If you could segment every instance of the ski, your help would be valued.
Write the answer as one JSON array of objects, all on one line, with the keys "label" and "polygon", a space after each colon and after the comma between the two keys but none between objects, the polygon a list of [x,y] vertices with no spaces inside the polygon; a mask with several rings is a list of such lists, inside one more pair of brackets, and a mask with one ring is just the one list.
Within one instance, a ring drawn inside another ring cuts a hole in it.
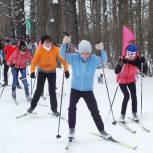
[{"label": "ski", "polygon": [[[47,113],[50,115],[56,117],[60,117],[58,116],[57,116],[51,113]],[[67,121],[69,121],[67,119],[61,116],[61,119]]]},{"label": "ski", "polygon": [[16,116],[16,119],[21,119],[23,117],[33,114],[38,114],[35,112],[31,113],[27,112],[28,113],[25,113],[19,116]]},{"label": "ski", "polygon": [[67,150],[69,150],[74,138],[72,137],[68,137],[68,139],[69,139],[67,144],[65,148]]},{"label": "ski", "polygon": [[148,133],[151,131],[145,127],[140,121],[134,121],[132,118],[128,117],[129,120],[135,123],[141,127],[142,129],[143,130]]},{"label": "ski", "polygon": [[128,126],[126,122],[121,123],[123,122],[117,122],[117,124],[123,127],[128,131],[133,134],[137,133],[135,132],[137,131]]},{"label": "ski", "polygon": [[13,85],[8,85],[6,86],[0,85],[1,89],[2,88],[8,87]]},{"label": "ski", "polygon": [[117,140],[112,137],[111,137],[108,139],[103,138],[100,134],[94,133],[90,133],[93,135],[104,139],[105,140],[115,143],[125,148],[132,150],[136,150],[137,148],[137,146],[132,146],[121,142]]}]

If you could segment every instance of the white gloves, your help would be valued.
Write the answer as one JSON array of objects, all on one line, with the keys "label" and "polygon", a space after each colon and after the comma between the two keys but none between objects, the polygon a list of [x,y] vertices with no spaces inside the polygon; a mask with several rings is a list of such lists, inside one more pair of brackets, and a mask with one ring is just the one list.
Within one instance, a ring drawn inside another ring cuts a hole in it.
[{"label": "white gloves", "polygon": [[101,42],[95,45],[96,50],[100,50],[104,49],[104,47],[103,42]]},{"label": "white gloves", "polygon": [[71,41],[71,37],[69,36],[64,36],[63,41],[64,44],[72,42]]}]

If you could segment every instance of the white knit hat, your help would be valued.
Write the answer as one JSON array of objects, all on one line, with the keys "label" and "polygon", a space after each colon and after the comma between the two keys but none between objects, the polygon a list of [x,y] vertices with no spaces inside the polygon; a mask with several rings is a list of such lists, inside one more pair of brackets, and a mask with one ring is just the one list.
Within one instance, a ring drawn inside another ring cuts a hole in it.
[{"label": "white knit hat", "polygon": [[81,41],[78,46],[78,52],[80,53],[84,52],[91,53],[92,51],[92,47],[90,42],[86,40],[81,40]]}]

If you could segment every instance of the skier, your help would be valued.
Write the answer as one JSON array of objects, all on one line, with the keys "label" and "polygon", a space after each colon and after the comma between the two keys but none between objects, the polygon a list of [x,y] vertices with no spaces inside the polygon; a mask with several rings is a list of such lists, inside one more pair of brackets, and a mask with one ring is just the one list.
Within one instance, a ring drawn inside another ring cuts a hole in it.
[{"label": "skier", "polygon": [[[7,61],[15,50],[17,49],[17,41],[16,40],[12,40],[11,42],[11,46],[10,44],[10,40],[8,38],[6,41],[6,44],[3,50],[4,56],[5,57],[4,60],[4,84],[1,86],[7,86],[8,84],[8,74],[9,66],[7,65]],[[21,86],[19,84],[18,79],[17,81],[17,86],[20,90]]]},{"label": "skier", "polygon": [[11,67],[12,67],[13,80],[12,87],[12,98],[16,99],[16,89],[18,77],[19,70],[20,72],[22,77],[21,78],[22,81],[24,85],[25,93],[27,101],[31,102],[30,101],[29,91],[26,75],[26,66],[27,62],[31,62],[32,58],[32,57],[26,46],[25,42],[23,41],[21,41],[19,46],[10,57],[7,61],[7,65]]},{"label": "skier", "polygon": [[[64,59],[65,57],[67,61],[72,67],[72,78],[71,87],[70,100],[68,112],[68,117],[69,133],[69,137],[72,138],[74,137],[76,121],[76,106],[80,98],[83,98],[88,107],[90,111],[94,121],[102,137],[106,138],[107,139],[111,138],[110,134],[109,134],[105,131],[103,122],[101,116],[100,116],[96,100],[93,92],[93,88],[94,74],[96,70],[96,69],[101,63],[101,59],[95,55],[92,54],[92,47],[90,42],[86,40],[83,40],[79,43],[78,48],[78,53],[67,53],[66,50],[66,44],[70,43],[71,39],[70,37],[66,36],[63,39],[63,43],[61,46],[60,50],[60,54]],[[97,46],[100,51],[101,49],[101,53],[104,52],[104,48],[102,43],[99,43],[96,47],[97,49]]]},{"label": "skier", "polygon": [[37,48],[37,49],[31,64],[31,78],[35,78],[35,70],[36,66],[38,66],[38,70],[37,85],[34,95],[32,99],[31,106],[27,111],[30,113],[32,113],[36,106],[39,100],[44,88],[44,84],[47,77],[48,82],[50,98],[51,109],[54,115],[58,116],[59,114],[57,110],[57,106],[56,89],[56,72],[57,64],[56,60],[58,59],[64,66],[65,73],[65,77],[67,78],[69,77],[68,66],[64,59],[63,58],[59,56],[59,48],[54,46],[52,42],[53,42],[51,37],[48,35],[44,35],[46,36],[42,36],[41,41],[41,46]]},{"label": "skier", "polygon": [[27,49],[28,48],[32,56],[34,55],[34,45],[30,39],[28,37],[26,40]]},{"label": "skier", "polygon": [[[117,75],[117,83],[118,83],[121,90],[124,96],[124,98],[122,104],[121,113],[120,122],[125,123],[125,118],[127,105],[129,100],[131,94],[132,104],[132,108],[133,120],[135,121],[139,121],[139,119],[137,115],[137,103],[136,86],[136,77],[139,69],[141,72],[141,63],[145,63],[145,59],[140,57],[138,53],[138,49],[136,45],[132,43],[128,45],[126,49],[126,55],[121,57],[119,60],[117,67],[115,68],[115,72]],[[143,67],[143,73],[146,73],[146,70],[144,66]],[[130,90],[130,95],[129,93]],[[129,88],[129,92],[128,90]]]}]

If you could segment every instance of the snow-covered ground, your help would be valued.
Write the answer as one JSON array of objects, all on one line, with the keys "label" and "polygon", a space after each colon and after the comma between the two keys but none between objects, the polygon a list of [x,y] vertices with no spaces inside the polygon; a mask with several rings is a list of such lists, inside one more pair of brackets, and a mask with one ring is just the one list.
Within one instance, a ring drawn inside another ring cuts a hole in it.
[{"label": "snow-covered ground", "polygon": [[[136,134],[132,134],[119,125],[111,125],[112,119],[111,114],[108,121],[106,122],[109,110],[109,103],[105,86],[105,84],[98,84],[97,77],[101,70],[97,70],[95,77],[94,93],[96,97],[100,112],[104,121],[106,130],[115,138],[120,141],[132,145],[136,145],[139,147],[134,151],[130,150],[107,141],[101,139],[90,134],[92,132],[98,132],[86,105],[82,99],[78,102],[77,109],[76,139],[69,151],[65,151],[65,146],[67,142],[68,126],[66,121],[62,120],[61,121],[60,133],[62,137],[57,140],[56,135],[57,135],[58,119],[59,118],[55,118],[48,114],[50,111],[49,99],[48,94],[48,87],[46,82],[45,89],[45,95],[47,96],[46,100],[41,99],[38,104],[45,104],[43,105],[38,105],[35,111],[37,114],[33,114],[20,119],[16,119],[16,117],[26,112],[27,109],[30,105],[25,98],[23,89],[17,89],[17,97],[19,104],[17,107],[11,97],[11,86],[6,87],[2,96],[0,100],[0,153],[65,153],[63,152],[75,153],[129,153],[133,152],[138,153],[149,153],[153,152],[153,148],[152,144],[153,138],[153,132],[148,133],[144,131],[137,125],[133,123],[130,123],[129,126],[137,131]],[[145,78],[143,81],[143,124],[152,131],[153,128],[153,83],[153,78]],[[70,85],[71,79],[67,79],[69,80],[65,80],[64,91],[62,114],[63,117],[67,118],[68,110],[67,110],[69,102]],[[111,98],[112,99],[117,85],[115,81],[115,75],[113,70],[106,70],[106,75]],[[122,102],[123,96],[120,90],[118,90],[114,105],[113,107],[115,118],[118,119],[120,115],[121,104]],[[60,97],[62,77],[62,69],[57,69],[57,91],[58,103],[60,103]],[[140,100],[141,90],[140,77],[137,82],[138,108],[139,114],[140,116]],[[129,101],[127,116],[131,116],[131,101]],[[11,77],[8,83],[11,84]],[[30,84],[30,78],[28,78],[29,82]],[[1,93],[2,88],[1,86],[0,91]]]}]

